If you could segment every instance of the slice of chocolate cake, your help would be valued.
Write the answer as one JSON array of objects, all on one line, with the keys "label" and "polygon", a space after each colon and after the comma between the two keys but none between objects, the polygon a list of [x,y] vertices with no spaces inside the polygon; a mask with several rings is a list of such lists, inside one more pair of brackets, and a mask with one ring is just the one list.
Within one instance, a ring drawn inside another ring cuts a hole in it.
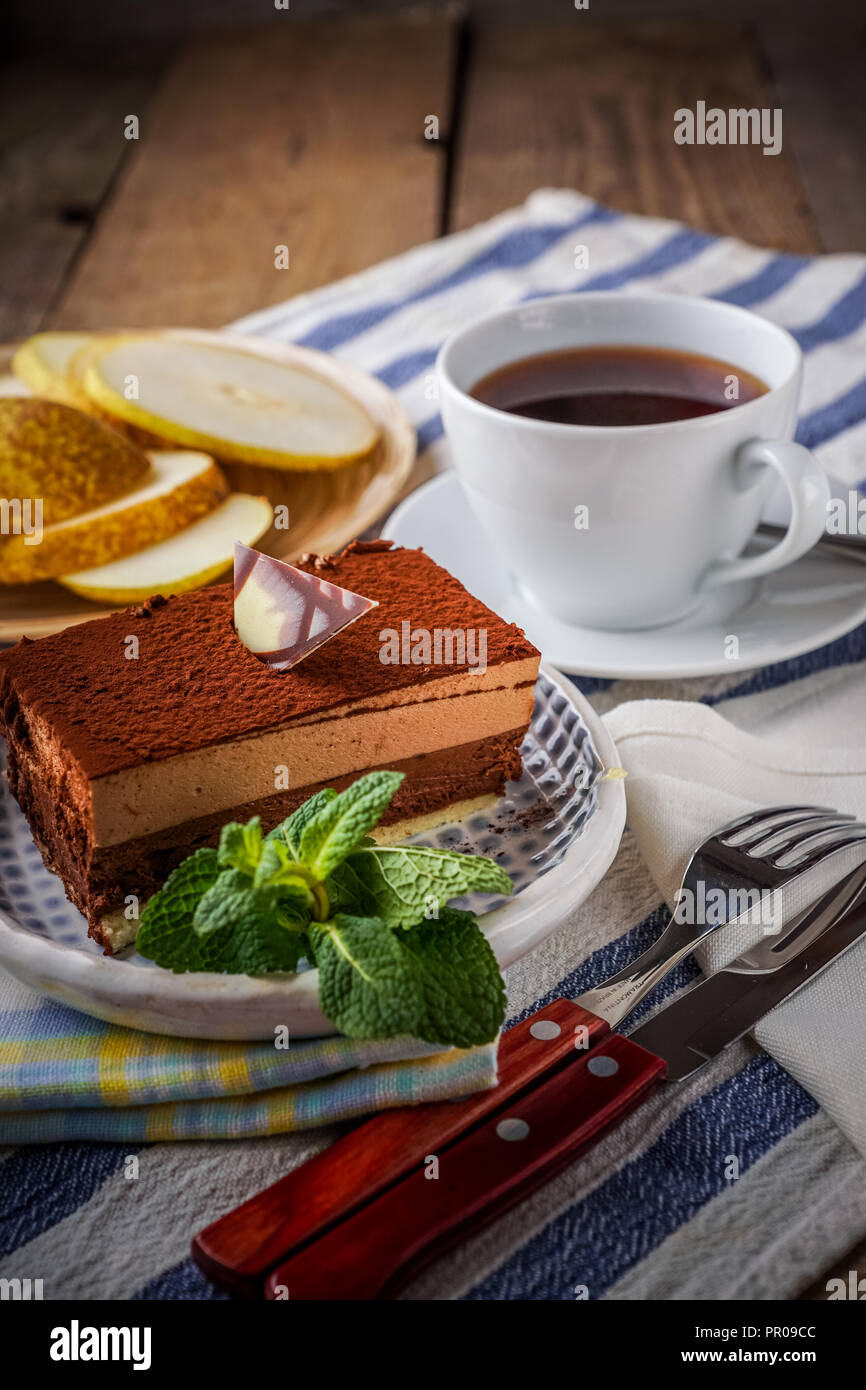
[{"label": "slice of chocolate cake", "polygon": [[167,599],[159,598],[0,653],[0,731],[8,739],[9,787],[24,811],[48,867],[60,874],[70,898],[88,918],[90,934],[111,953],[134,939],[138,920],[123,911],[131,896],[142,904],[184,857],[202,845],[216,843],[223,823],[258,815],[268,830],[323,784],[339,789],[373,768],[395,768],[408,774],[383,820],[401,834],[458,817],[501,794],[507,780],[520,776],[519,748],[530,719],[539,655],[518,628],[504,622],[422,552],[378,542],[352,544],[341,556],[307,557],[299,567],[379,604],[286,672],[268,669],[234,633],[232,585],[215,586]]}]

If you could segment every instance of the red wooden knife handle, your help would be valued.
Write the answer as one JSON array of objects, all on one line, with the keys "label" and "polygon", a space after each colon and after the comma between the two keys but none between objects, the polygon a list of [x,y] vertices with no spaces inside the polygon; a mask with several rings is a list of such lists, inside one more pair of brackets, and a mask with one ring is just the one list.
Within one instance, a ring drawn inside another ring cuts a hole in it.
[{"label": "red wooden knife handle", "polygon": [[192,1256],[212,1279],[247,1297],[261,1296],[264,1276],[280,1261],[422,1164],[426,1155],[439,1152],[469,1127],[481,1122],[541,1076],[572,1057],[577,1046],[585,1050],[609,1032],[607,1023],[561,997],[506,1032],[499,1043],[497,1087],[461,1099],[393,1109],[365,1122],[317,1156],[202,1230],[192,1241]]},{"label": "red wooden knife handle", "polygon": [[438,1155],[438,1177],[432,1177],[430,1160],[355,1214],[277,1267],[265,1283],[267,1299],[360,1300],[391,1296],[429,1262],[527,1196],[639,1105],[664,1077],[666,1062],[620,1035],[610,1036],[492,1117]]}]

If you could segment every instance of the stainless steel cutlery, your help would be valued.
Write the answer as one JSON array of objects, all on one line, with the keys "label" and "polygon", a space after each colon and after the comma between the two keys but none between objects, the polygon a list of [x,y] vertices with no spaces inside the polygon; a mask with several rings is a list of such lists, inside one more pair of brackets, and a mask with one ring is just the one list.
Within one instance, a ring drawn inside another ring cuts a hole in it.
[{"label": "stainless steel cutlery", "polygon": [[729,924],[744,914],[733,910],[744,895],[773,893],[824,861],[866,838],[866,826],[845,815],[819,807],[793,805],[764,809],[735,818],[703,841],[692,855],[684,873],[677,899],[678,903],[729,902],[729,913],[716,912],[709,921],[705,914],[674,914],[661,936],[634,962],[575,1001],[616,1028],[648,993],[682,960],[721,925]]}]

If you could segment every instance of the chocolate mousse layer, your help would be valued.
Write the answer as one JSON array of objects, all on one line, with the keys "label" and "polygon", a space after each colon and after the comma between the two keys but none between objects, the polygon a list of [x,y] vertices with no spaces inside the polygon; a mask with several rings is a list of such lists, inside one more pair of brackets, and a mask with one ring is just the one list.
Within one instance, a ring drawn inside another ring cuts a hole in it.
[{"label": "chocolate mousse layer", "polygon": [[[73,840],[52,837],[53,804],[49,796],[27,804],[29,789],[23,789],[23,807],[39,844],[53,843],[61,861],[53,864],[43,848],[48,867],[56,870],[64,880],[68,895],[89,920],[90,935],[110,950],[113,932],[104,919],[122,909],[132,895],[143,904],[185,857],[200,847],[217,845],[226,817],[222,814],[203,816],[173,830],[95,850],[88,862],[73,851]],[[443,807],[489,795],[501,795],[506,780],[519,778],[522,769],[518,748],[523,730],[514,730],[498,737],[391,763],[387,766],[407,775],[381,822],[382,826],[422,817]],[[237,806],[233,816],[242,822],[259,815],[265,832],[273,828],[319,788],[310,785]],[[338,792],[355,780],[353,774],[328,781]]]},{"label": "chocolate mousse layer", "polygon": [[[103,924],[130,894],[143,901],[189,851],[217,840],[223,823],[259,814],[268,829],[324,784],[341,788],[371,768],[396,767],[408,775],[390,810],[391,821],[422,815],[483,794],[499,794],[520,769],[519,750],[531,713],[539,655],[516,627],[505,623],[421,551],[393,549],[389,542],[356,543],[340,556],[306,558],[301,567],[378,601],[378,606],[287,672],[271,671],[241,644],[232,628],[232,588],[226,584],[146,603],[0,653],[0,729],[8,740],[10,789],[27,816],[47,864],[61,875],[70,897],[89,919],[90,933],[111,949],[117,942]],[[431,641],[442,632],[461,641]]]}]

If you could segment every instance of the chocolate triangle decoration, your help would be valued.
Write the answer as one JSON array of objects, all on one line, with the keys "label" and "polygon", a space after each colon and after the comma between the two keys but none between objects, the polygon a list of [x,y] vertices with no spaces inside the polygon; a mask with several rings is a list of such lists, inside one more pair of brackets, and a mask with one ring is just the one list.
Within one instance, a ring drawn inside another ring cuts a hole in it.
[{"label": "chocolate triangle decoration", "polygon": [[234,624],[238,639],[263,663],[275,670],[288,670],[348,625],[378,605],[377,601],[364,597],[237,542],[234,551]]}]

